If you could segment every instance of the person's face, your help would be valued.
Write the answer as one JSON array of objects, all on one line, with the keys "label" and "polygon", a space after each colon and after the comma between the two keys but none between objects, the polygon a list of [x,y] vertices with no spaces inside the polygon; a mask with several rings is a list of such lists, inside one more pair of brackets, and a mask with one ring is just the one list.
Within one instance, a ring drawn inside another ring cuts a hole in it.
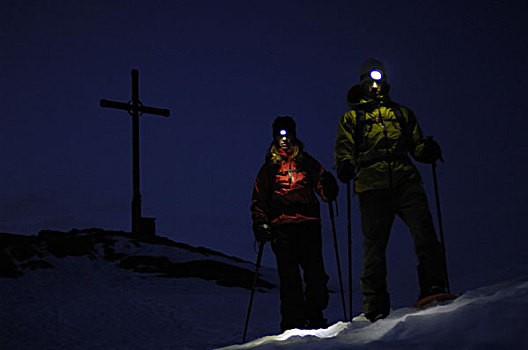
[{"label": "person's face", "polygon": [[286,151],[286,150],[290,149],[291,145],[291,140],[289,135],[285,132],[278,133],[280,134],[276,136],[276,140],[278,143],[280,148]]},{"label": "person's face", "polygon": [[379,97],[381,94],[383,83],[382,81],[378,81],[373,79],[367,79],[363,84],[363,89],[367,96],[374,98]]}]

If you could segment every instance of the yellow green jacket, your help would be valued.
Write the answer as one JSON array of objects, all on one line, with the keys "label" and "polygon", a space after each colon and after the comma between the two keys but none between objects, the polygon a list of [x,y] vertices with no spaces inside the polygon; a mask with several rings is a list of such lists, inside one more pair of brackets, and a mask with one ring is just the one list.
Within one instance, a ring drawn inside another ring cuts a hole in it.
[{"label": "yellow green jacket", "polygon": [[423,148],[423,134],[418,124],[414,114],[411,110],[392,101],[387,95],[374,100],[368,100],[362,97],[360,86],[354,86],[350,91],[348,97],[348,104],[352,109],[346,112],[339,120],[337,135],[335,143],[334,158],[336,167],[345,162],[351,162],[357,170],[354,186],[357,194],[370,190],[397,187],[408,181],[420,181],[420,175],[408,155],[411,154],[417,161],[421,161],[421,155]]}]

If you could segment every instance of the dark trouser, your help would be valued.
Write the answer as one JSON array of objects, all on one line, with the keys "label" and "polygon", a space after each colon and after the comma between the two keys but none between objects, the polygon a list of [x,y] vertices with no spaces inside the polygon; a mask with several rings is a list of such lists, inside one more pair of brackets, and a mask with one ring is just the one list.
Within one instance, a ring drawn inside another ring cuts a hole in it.
[{"label": "dark trouser", "polygon": [[364,245],[363,272],[361,276],[361,289],[364,296],[363,311],[367,317],[373,317],[379,314],[388,315],[390,308],[390,302],[386,282],[386,257],[385,253],[395,215],[399,215],[407,225],[414,240],[414,247],[418,262],[418,276],[420,287],[420,293],[422,297],[432,294],[433,290],[445,289],[444,262],[441,244],[439,243],[434,229],[432,217],[428,207],[427,198],[423,188],[419,183],[409,183],[400,188],[390,189],[373,190],[362,193],[359,197]]},{"label": "dark trouser", "polygon": [[[276,238],[272,243],[273,252],[275,253],[280,282],[281,316],[281,331],[296,328],[318,328],[326,326],[322,311],[327,307],[329,298],[327,287],[328,277],[325,272],[322,254],[321,227],[320,222],[310,221],[301,223],[278,226],[274,231]],[[303,286],[300,269],[303,269],[306,287],[303,292]]]}]

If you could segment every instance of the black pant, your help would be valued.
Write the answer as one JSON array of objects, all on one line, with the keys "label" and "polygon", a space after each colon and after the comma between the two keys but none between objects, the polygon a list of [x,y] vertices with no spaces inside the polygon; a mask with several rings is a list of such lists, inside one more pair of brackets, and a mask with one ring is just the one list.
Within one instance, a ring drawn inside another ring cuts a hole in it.
[{"label": "black pant", "polygon": [[363,311],[367,317],[389,313],[390,303],[386,282],[386,257],[385,253],[395,215],[399,215],[407,225],[414,240],[414,247],[418,262],[418,277],[422,296],[429,295],[433,287],[445,289],[444,262],[441,244],[438,242],[424,189],[419,183],[412,182],[398,188],[367,191],[359,195],[362,229],[364,236],[364,247],[363,270],[361,277],[361,289],[364,296]]},{"label": "black pant", "polygon": [[[296,328],[305,328],[307,324],[313,328],[318,328],[326,325],[323,316],[323,310],[327,307],[329,298],[327,287],[328,276],[326,276],[322,254],[321,224],[315,220],[301,223],[282,225],[275,228],[274,232],[276,237],[272,242],[273,253],[275,253],[280,282],[281,314],[281,331]],[[303,269],[306,287],[303,292],[303,286],[300,269]]]}]

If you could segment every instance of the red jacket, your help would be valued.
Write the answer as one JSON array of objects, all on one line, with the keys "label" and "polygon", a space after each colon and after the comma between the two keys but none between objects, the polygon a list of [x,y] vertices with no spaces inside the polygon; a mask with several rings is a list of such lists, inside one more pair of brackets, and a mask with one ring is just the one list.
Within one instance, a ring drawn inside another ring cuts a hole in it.
[{"label": "red jacket", "polygon": [[295,158],[279,149],[280,161],[273,162],[269,155],[259,172],[254,185],[252,197],[251,211],[253,220],[265,220],[274,226],[289,223],[297,223],[312,220],[320,221],[320,213],[319,202],[315,194],[316,191],[326,203],[328,199],[324,196],[320,179],[321,175],[325,170],[316,159],[302,151]]}]

